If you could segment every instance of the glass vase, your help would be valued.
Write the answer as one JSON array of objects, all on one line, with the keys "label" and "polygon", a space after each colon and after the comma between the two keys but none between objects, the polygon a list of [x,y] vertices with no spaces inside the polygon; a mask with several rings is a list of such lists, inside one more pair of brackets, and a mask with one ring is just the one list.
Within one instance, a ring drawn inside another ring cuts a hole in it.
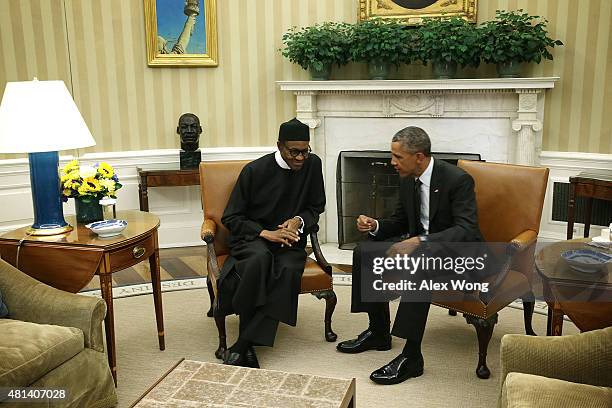
[{"label": "glass vase", "polygon": [[522,63],[513,60],[501,63],[497,63],[497,72],[500,78],[519,78],[521,71]]},{"label": "glass vase", "polygon": [[433,74],[434,78],[439,79],[450,79],[455,78],[457,71],[457,63],[453,61],[447,62],[449,61],[434,61],[432,65],[433,65]]},{"label": "glass vase", "polygon": [[372,61],[368,63],[368,76],[370,80],[384,80],[388,79],[389,75],[390,67],[390,63],[386,62]]},{"label": "glass vase", "polygon": [[320,68],[322,69],[318,69],[314,66],[309,66],[309,71],[311,78],[311,80],[318,80],[316,81],[323,80],[329,80],[331,72],[331,64],[325,64]]},{"label": "glass vase", "polygon": [[99,221],[103,220],[103,211],[102,207],[99,203],[99,199],[95,198],[87,197],[75,197],[75,203],[76,215],[77,223],[87,224],[92,222]]}]

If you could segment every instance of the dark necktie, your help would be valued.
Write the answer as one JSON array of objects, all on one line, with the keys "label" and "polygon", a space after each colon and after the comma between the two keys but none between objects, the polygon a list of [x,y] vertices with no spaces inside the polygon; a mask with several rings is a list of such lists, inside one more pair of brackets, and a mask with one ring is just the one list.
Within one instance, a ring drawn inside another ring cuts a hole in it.
[{"label": "dark necktie", "polygon": [[421,221],[420,206],[421,208],[421,188],[422,182],[417,177],[414,184],[414,209],[416,228],[416,234],[419,235],[423,234],[425,231]]}]

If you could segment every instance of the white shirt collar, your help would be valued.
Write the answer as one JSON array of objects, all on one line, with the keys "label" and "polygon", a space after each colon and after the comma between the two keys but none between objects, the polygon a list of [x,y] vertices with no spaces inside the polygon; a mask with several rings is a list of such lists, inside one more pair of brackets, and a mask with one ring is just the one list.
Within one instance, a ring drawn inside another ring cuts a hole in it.
[{"label": "white shirt collar", "polygon": [[428,166],[424,172],[418,177],[424,186],[429,187],[430,187],[433,168],[434,160],[433,156],[432,156],[428,165]]},{"label": "white shirt collar", "polygon": [[290,167],[282,157],[280,152],[278,149],[275,153],[275,159],[278,165],[283,169],[291,169]]}]

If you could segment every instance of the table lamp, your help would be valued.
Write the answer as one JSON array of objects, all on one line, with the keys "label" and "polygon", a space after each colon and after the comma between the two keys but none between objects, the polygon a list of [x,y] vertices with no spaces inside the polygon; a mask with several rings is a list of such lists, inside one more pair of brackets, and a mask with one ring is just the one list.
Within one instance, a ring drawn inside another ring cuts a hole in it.
[{"label": "table lamp", "polygon": [[65,221],[62,206],[59,173],[59,155],[58,151],[93,146],[95,142],[74,101],[63,81],[38,81],[35,77],[33,81],[7,82],[0,106],[0,153],[28,153],[29,159],[30,176],[34,215],[34,224],[26,230],[29,235],[55,235],[71,231],[72,227]]}]

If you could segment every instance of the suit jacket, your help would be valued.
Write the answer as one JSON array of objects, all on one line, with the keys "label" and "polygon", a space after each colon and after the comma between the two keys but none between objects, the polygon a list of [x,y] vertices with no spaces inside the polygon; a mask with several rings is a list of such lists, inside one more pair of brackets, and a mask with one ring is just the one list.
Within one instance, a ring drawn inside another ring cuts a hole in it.
[{"label": "suit jacket", "polygon": [[[430,188],[429,219],[429,230],[428,241],[433,242],[480,242],[484,241],[478,225],[477,210],[474,188],[474,179],[462,169],[458,167],[441,160],[434,160]],[[415,180],[411,177],[400,178],[399,199],[395,210],[390,218],[379,220],[379,230],[374,239],[378,241],[406,234],[411,237],[417,235],[417,231],[414,207],[414,188]]]}]

